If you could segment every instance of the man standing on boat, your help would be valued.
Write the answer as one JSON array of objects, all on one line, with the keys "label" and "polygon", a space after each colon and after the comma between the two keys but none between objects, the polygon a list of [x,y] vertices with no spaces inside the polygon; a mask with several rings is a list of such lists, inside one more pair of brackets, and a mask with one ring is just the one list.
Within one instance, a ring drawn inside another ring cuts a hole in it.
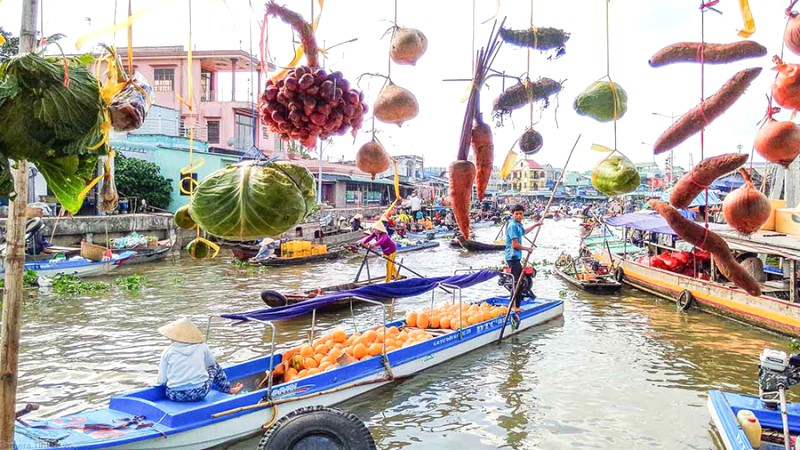
[{"label": "man standing on boat", "polygon": [[516,288],[517,284],[523,273],[523,269],[521,259],[523,251],[530,252],[534,250],[530,247],[524,247],[521,243],[525,234],[542,225],[542,221],[540,220],[526,228],[521,224],[524,217],[524,207],[518,203],[511,210],[513,220],[509,221],[506,233],[505,259],[514,278],[514,290],[510,305],[515,313],[519,313],[520,293]]}]

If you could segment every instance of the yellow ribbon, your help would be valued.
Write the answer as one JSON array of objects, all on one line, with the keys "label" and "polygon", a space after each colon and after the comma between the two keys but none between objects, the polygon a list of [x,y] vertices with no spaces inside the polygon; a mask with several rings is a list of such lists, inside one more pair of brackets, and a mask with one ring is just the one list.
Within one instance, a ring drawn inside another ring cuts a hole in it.
[{"label": "yellow ribbon", "polygon": [[[218,254],[221,248],[216,244],[198,235],[189,245],[195,244],[195,248],[198,243],[202,243],[206,245],[212,249],[212,253],[209,256],[209,258],[215,258]],[[193,259],[198,259],[193,252],[189,252],[190,257]]]},{"label": "yellow ribbon", "polygon": [[76,47],[79,51],[83,45],[89,40],[101,35],[114,33],[117,31],[131,27],[136,20],[162,6],[168,3],[171,0],[158,2],[154,5],[148,8],[143,9],[135,14],[130,15],[123,21],[117,24],[108,27],[93,31],[79,38],[76,42]]},{"label": "yellow ribbon", "polygon": [[594,151],[605,153],[609,153],[614,151],[614,150],[608,147],[598,144],[592,144],[590,148]]},{"label": "yellow ribbon", "polygon": [[739,0],[739,5],[741,12],[744,24],[744,29],[738,31],[738,36],[742,38],[747,38],[751,36],[756,30],[754,19],[751,11],[749,5],[749,0]]},{"label": "yellow ribbon", "polygon": [[389,213],[393,210],[399,200],[401,199],[399,183],[399,174],[396,161],[393,157],[392,160],[394,176],[394,179],[393,183],[395,191],[396,197],[395,199],[384,212],[380,215],[381,221],[389,217]]},{"label": "yellow ribbon", "polygon": [[499,174],[500,178],[505,179],[509,177],[512,171],[517,159],[517,153],[513,149],[513,145],[511,150],[509,150],[504,161]]},{"label": "yellow ribbon", "polygon": [[5,37],[2,35],[0,35],[0,45],[4,45],[6,41]]}]

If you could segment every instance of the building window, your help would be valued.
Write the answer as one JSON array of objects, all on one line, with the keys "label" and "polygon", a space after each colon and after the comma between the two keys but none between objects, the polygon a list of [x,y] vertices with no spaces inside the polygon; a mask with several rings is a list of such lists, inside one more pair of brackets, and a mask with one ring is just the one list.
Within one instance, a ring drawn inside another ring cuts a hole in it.
[{"label": "building window", "polygon": [[208,143],[212,143],[217,144],[220,142],[220,120],[207,120],[207,135]]},{"label": "building window", "polygon": [[255,125],[254,117],[240,113],[235,113],[234,120],[235,118],[234,128],[235,136],[235,148],[242,150],[249,150],[253,145],[253,133]]},{"label": "building window", "polygon": [[155,68],[154,71],[154,90],[158,92],[169,92],[174,91],[174,68]]},{"label": "building window", "polygon": [[201,97],[201,101],[206,102],[210,102],[215,101],[215,94],[214,90],[212,73],[205,70],[201,70],[200,79]]}]

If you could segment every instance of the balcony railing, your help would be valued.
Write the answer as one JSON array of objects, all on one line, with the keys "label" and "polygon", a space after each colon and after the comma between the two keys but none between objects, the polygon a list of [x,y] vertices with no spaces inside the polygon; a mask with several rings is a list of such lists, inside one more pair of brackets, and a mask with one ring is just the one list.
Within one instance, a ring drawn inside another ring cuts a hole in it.
[{"label": "balcony railing", "polygon": [[201,90],[200,101],[203,102],[212,102],[216,101],[216,90],[206,89],[208,90]]}]

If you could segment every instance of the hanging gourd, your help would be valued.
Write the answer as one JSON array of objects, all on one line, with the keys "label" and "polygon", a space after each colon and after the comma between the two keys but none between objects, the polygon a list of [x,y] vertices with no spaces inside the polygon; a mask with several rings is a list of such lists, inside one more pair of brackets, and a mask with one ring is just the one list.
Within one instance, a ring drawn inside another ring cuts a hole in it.
[{"label": "hanging gourd", "polygon": [[290,25],[300,36],[308,65],[291,68],[281,80],[270,79],[261,97],[261,106],[260,117],[270,131],[279,134],[283,140],[298,140],[308,148],[314,148],[318,138],[326,139],[334,135],[342,135],[351,130],[354,137],[362,125],[364,113],[368,110],[362,92],[352,88],[340,71],[330,73],[318,67],[318,49],[312,27],[298,14],[270,1],[267,5],[267,14],[276,16]]},{"label": "hanging gourd", "polygon": [[381,91],[376,99],[373,109],[373,113],[376,119],[385,123],[401,125],[405,122],[416,117],[419,111],[419,106],[413,93],[403,88],[396,85],[390,80]]},{"label": "hanging gourd", "polygon": [[635,166],[629,158],[617,151],[612,151],[608,156],[595,166],[592,172],[591,177],[592,185],[600,192],[608,196],[614,196],[632,192],[637,189],[641,181],[640,176]]},{"label": "hanging gourd", "polygon": [[364,172],[371,174],[371,179],[374,180],[376,175],[384,172],[390,168],[391,158],[382,145],[373,136],[372,140],[366,143],[360,147],[356,155],[355,162],[358,169]]},{"label": "hanging gourd", "polygon": [[581,115],[590,117],[600,122],[607,122],[621,119],[627,110],[627,95],[625,91],[619,84],[608,81],[596,81],[576,97],[573,106],[576,112]]}]

